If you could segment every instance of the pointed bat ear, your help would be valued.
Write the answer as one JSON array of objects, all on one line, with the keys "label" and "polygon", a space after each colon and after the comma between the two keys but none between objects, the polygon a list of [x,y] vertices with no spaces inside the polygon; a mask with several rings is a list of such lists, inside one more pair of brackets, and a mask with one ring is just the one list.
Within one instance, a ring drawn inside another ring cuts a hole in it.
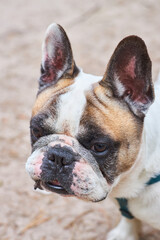
[{"label": "pointed bat ear", "polygon": [[133,113],[139,117],[143,118],[154,99],[154,94],[151,76],[151,62],[147,50],[146,46],[143,40],[136,36],[129,36],[121,41],[118,45],[113,54],[110,60],[106,71],[102,81],[100,82],[104,86],[109,86],[112,90],[114,96],[124,100],[128,104],[129,108],[133,111]]},{"label": "pointed bat ear", "polygon": [[61,78],[73,78],[78,72],[78,68],[77,68],[73,59],[72,51],[70,43],[68,38],[63,28],[59,25],[55,23],[53,23],[48,27],[46,32],[45,39],[42,46],[42,57],[41,72],[41,76],[39,80],[39,86],[40,88],[49,86],[56,83]]}]

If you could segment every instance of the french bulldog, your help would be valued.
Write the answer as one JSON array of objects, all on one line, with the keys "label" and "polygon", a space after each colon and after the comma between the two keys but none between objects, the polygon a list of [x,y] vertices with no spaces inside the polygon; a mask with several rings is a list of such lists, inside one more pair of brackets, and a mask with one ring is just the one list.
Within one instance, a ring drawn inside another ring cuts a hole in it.
[{"label": "french bulldog", "polygon": [[26,163],[26,170],[35,182],[35,188],[46,190],[67,196],[75,196],[81,199],[96,202],[102,201],[108,196],[114,199],[127,199],[127,207],[134,218],[130,219],[123,217],[117,227],[110,232],[107,237],[108,240],[139,240],[139,221],[146,222],[156,229],[160,229],[160,181],[150,185],[145,184],[160,173],[160,126],[159,122],[160,116],[160,79],[155,85],[155,95],[151,75],[151,61],[144,41],[136,36],[128,36],[119,43],[111,57],[103,76],[96,76],[84,73],[76,64],[74,60],[70,43],[65,31],[60,25],[53,23],[48,27],[42,49],[41,75],[39,81],[39,89],[32,113],[30,125],[32,152]]}]

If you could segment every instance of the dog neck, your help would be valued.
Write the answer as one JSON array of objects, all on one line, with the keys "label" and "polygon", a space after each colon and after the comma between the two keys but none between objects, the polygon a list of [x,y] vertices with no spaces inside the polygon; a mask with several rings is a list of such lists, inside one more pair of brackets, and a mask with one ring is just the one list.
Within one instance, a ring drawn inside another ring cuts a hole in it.
[{"label": "dog neck", "polygon": [[159,78],[155,84],[155,101],[150,108],[145,118],[141,144],[139,152],[135,163],[129,171],[121,175],[116,179],[115,184],[110,195],[111,197],[118,198],[133,198],[138,196],[145,188],[148,181],[155,175],[160,173],[160,160],[159,156],[160,142],[160,127],[159,123],[160,115],[160,104],[159,100],[160,86],[160,75]]}]

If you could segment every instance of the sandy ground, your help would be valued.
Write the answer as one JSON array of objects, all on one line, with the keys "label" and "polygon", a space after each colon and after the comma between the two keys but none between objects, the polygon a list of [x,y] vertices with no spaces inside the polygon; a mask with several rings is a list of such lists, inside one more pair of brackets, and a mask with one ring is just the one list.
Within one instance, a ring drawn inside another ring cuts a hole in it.
[{"label": "sandy ground", "polygon": [[[160,1],[156,0],[136,0],[132,1],[122,0],[109,1],[101,0],[83,0],[79,1],[73,0],[33,0],[14,0],[0,0],[0,7],[0,120],[0,230],[0,240],[97,240],[105,240],[107,231],[113,227],[118,221],[120,217],[118,211],[110,201],[106,200],[101,203],[89,203],[78,200],[74,198],[63,198],[57,195],[43,195],[33,191],[33,183],[30,179],[25,171],[25,162],[30,153],[29,124],[31,109],[35,99],[37,88],[37,80],[39,76],[39,70],[41,55],[41,45],[45,31],[48,25],[53,22],[60,23],[66,30],[71,41],[73,50],[77,65],[81,66],[86,72],[101,75],[104,73],[106,65],[115,47],[122,38],[130,34],[135,34],[141,36],[146,42],[153,64],[153,77],[156,77],[160,68]],[[145,226],[144,228],[143,239],[148,240],[160,240],[160,234]]]}]

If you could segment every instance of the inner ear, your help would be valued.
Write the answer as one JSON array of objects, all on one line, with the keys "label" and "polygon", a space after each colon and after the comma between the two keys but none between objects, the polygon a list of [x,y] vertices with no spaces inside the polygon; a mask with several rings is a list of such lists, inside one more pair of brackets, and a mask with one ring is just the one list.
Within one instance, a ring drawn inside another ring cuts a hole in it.
[{"label": "inner ear", "polygon": [[48,27],[46,32],[45,39],[42,46],[42,57],[41,72],[41,76],[39,82],[40,89],[42,87],[46,87],[56,83],[60,78],[72,78],[78,73],[78,69],[75,64],[73,57],[71,46],[68,38],[64,30],[60,25],[53,23]]},{"label": "inner ear", "polygon": [[154,97],[152,82],[151,77],[151,62],[147,50],[146,46],[143,40],[136,36],[129,36],[121,41],[118,45],[113,54],[111,58],[101,84],[105,86],[111,86],[114,96],[118,97],[124,100],[128,105],[135,115],[140,116],[138,117],[143,117],[149,107],[153,101]]}]

